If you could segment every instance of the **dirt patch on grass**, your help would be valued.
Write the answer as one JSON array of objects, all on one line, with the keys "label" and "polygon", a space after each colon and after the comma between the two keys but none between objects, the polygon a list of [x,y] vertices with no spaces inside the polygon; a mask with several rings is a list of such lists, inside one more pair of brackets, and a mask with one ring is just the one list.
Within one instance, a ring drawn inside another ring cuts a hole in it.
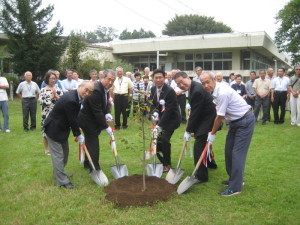
[{"label": "dirt patch on grass", "polygon": [[158,201],[166,201],[172,194],[176,192],[177,188],[175,185],[169,183],[163,179],[151,176],[146,176],[146,187],[147,187],[146,191],[142,192],[143,183],[142,179],[142,175],[136,175],[122,177],[110,183],[104,190],[106,194],[106,199],[112,202],[116,203],[116,205],[120,207],[135,206],[152,205]]}]

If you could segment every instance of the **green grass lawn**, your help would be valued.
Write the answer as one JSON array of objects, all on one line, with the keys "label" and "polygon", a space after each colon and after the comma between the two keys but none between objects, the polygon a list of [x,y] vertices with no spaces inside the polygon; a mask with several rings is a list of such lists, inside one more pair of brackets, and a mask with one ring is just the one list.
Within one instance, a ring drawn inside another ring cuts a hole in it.
[{"label": "green grass lawn", "polygon": [[[27,133],[23,133],[22,122],[21,101],[9,102],[10,127],[11,133],[0,132],[0,224],[129,224],[274,224],[300,224],[300,181],[300,127],[291,126],[288,112],[285,124],[275,126],[272,122],[262,127],[261,122],[257,123],[247,159],[245,174],[245,185],[241,195],[224,198],[217,193],[225,187],[220,182],[228,178],[225,170],[224,157],[225,129],[218,133],[214,146],[218,169],[209,171],[209,183],[195,185],[185,194],[179,196],[175,195],[166,202],[160,202],[151,207],[134,207],[122,209],[117,208],[105,199],[105,195],[102,187],[96,186],[88,175],[88,171],[78,162],[78,145],[73,142],[74,137],[70,137],[70,155],[66,171],[73,174],[71,181],[79,185],[76,189],[68,190],[55,186],[55,182],[52,177],[52,164],[50,156],[45,155],[39,129]],[[126,163],[130,174],[141,174],[141,162],[142,148],[140,142],[140,122],[130,120],[129,129],[115,132],[120,163]],[[100,136],[101,149],[100,163],[109,180],[114,180],[109,167],[115,164],[114,158],[110,148],[108,135],[104,131]],[[176,166],[183,139],[184,125],[174,132],[172,139],[172,165]],[[191,174],[194,168],[192,159],[188,153],[181,163],[181,168],[186,170],[184,177]],[[38,124],[40,124],[40,106],[38,112]]]}]

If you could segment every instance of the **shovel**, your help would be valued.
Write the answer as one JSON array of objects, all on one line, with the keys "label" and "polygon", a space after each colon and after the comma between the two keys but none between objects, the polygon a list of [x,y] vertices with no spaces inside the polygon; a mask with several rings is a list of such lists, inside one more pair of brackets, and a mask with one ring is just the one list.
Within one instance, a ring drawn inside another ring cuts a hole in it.
[{"label": "shovel", "polygon": [[102,186],[107,186],[108,184],[108,179],[105,174],[104,174],[102,170],[96,170],[90,155],[87,149],[85,144],[82,145],[88,159],[91,165],[93,170],[92,171],[90,174],[91,178],[94,180],[97,185]]},{"label": "shovel", "polygon": [[199,180],[194,176],[199,168],[200,165],[203,159],[203,158],[207,151],[208,147],[208,141],[201,155],[191,176],[187,176],[180,184],[178,187],[177,192],[179,194],[181,194],[185,192],[194,184]]},{"label": "shovel", "polygon": [[111,138],[111,145],[113,149],[113,151],[115,158],[116,164],[115,166],[111,166],[110,168],[114,178],[117,179],[122,178],[120,177],[128,176],[128,170],[126,165],[124,164],[119,164],[118,155],[116,147],[114,135],[112,133]]},{"label": "shovel", "polygon": [[159,178],[162,176],[163,170],[163,165],[160,163],[156,163],[156,158],[157,140],[157,134],[156,132],[152,135],[154,136],[152,140],[153,156],[153,163],[148,163],[147,166],[147,175],[150,176],[155,176]]},{"label": "shovel", "polygon": [[185,171],[179,168],[181,163],[181,160],[184,154],[184,152],[186,148],[187,143],[185,139],[184,140],[182,148],[176,168],[171,168],[165,178],[168,182],[172,184],[176,184],[180,179],[183,175]]}]

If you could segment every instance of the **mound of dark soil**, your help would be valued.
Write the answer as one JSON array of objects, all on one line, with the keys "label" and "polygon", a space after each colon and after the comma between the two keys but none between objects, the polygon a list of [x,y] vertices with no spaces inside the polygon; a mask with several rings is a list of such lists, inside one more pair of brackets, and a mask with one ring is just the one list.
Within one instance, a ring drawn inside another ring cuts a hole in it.
[{"label": "mound of dark soil", "polygon": [[146,191],[142,192],[143,184],[142,175],[136,175],[122,177],[110,183],[104,190],[106,194],[106,199],[117,204],[119,207],[134,206],[151,205],[158,201],[164,201],[168,199],[172,194],[176,192],[176,186],[167,182],[166,180],[152,176],[146,176]]}]

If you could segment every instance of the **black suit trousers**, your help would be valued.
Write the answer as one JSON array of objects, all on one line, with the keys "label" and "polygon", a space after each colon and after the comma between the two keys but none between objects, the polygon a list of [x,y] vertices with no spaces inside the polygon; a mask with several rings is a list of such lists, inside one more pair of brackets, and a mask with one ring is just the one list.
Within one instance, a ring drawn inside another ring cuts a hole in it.
[{"label": "black suit trousers", "polygon": [[[164,166],[171,165],[171,145],[170,140],[174,131],[174,130],[171,131],[163,130],[161,134],[159,136],[157,140],[157,152],[158,152],[157,156],[161,162]],[[159,153],[160,151],[163,155],[163,156]]]},{"label": "black suit trousers", "polygon": [[[194,144],[194,164],[196,165],[205,147],[207,140],[208,135],[206,134],[202,135],[196,137]],[[208,181],[208,170],[206,166],[201,163],[199,168],[196,174],[196,176],[199,180],[204,181]],[[211,161],[207,160],[207,164],[208,168],[216,168],[217,166],[214,160]]]},{"label": "black suit trousers", "polygon": [[[274,94],[273,113],[274,111],[274,122],[284,123],[285,113],[285,108],[287,97],[287,93],[286,91],[280,92],[275,91]],[[279,115],[279,106],[281,111],[280,116]]]},{"label": "black suit trousers", "polygon": [[181,117],[181,122],[186,122],[186,110],[185,112],[186,108],[186,95],[184,94],[179,94],[181,95],[177,95],[177,101],[180,109]]},{"label": "black suit trousers", "polygon": [[[85,143],[91,157],[96,170],[100,170],[101,169],[99,163],[99,154],[100,150],[98,134],[99,136],[100,132],[91,132],[93,133],[88,132],[83,129],[84,134],[85,138]],[[86,156],[85,158],[85,165],[89,165],[90,171],[92,171],[92,166],[90,165],[88,164],[88,160]]]},{"label": "black suit trousers", "polygon": [[115,127],[118,128],[121,126],[120,117],[122,113],[123,121],[122,126],[125,127],[127,127],[127,121],[128,115],[127,111],[128,107],[128,95],[121,95],[115,94],[114,104],[115,108]]}]

